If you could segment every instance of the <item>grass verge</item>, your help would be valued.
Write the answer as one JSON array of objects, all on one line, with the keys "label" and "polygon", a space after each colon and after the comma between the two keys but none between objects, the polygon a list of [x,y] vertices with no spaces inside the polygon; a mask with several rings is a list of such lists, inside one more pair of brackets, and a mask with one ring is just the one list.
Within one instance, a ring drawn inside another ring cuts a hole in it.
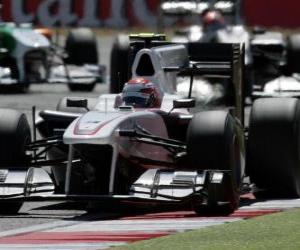
[{"label": "grass verge", "polygon": [[112,248],[115,250],[134,250],[149,249],[153,250],[158,249],[166,250],[189,249],[221,250],[266,249],[270,250],[283,249],[300,249],[300,209],[295,209],[284,212],[258,217],[252,219],[229,223],[218,226],[214,226],[207,228],[183,233],[130,244],[122,247]]}]

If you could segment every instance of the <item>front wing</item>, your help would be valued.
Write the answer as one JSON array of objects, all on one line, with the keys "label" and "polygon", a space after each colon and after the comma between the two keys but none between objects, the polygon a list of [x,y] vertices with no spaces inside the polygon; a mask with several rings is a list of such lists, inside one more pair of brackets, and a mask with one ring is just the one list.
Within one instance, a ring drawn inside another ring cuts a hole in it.
[{"label": "front wing", "polygon": [[54,194],[55,186],[47,172],[41,168],[32,168],[26,170],[0,170],[0,200],[5,201],[95,201],[116,200],[137,203],[183,203],[188,202],[197,198],[198,202],[205,203],[209,195],[215,195],[210,190],[224,189],[224,184],[231,176],[231,172],[222,170],[188,171],[171,171],[156,169],[151,169],[142,174],[138,180],[132,184],[129,195],[117,195],[113,194],[101,195],[87,195],[65,194]]}]

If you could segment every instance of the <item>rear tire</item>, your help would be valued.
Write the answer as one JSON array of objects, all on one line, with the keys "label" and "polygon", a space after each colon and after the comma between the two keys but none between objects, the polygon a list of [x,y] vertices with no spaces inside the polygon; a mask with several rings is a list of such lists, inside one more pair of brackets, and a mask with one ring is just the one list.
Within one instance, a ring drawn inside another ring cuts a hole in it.
[{"label": "rear tire", "polygon": [[64,61],[68,64],[80,65],[89,64],[98,64],[99,60],[98,55],[97,43],[96,38],[92,30],[88,28],[77,28],[79,29],[74,29],[70,31],[67,37],[66,42],[65,49],[69,57]]},{"label": "rear tire", "polygon": [[130,47],[130,43],[129,39],[127,35],[119,35],[114,41],[111,53],[110,68],[110,93],[119,93],[122,91],[124,84],[128,81],[129,77],[129,61]]},{"label": "rear tire", "polygon": [[[0,169],[8,169],[23,168],[28,166],[30,160],[26,155],[26,145],[31,142],[31,137],[30,128],[25,114],[19,112],[15,110],[5,109],[0,109]],[[0,214],[15,214],[19,211],[23,204],[23,202],[8,202],[0,201]]]},{"label": "rear tire", "polygon": [[[65,50],[69,56],[65,59],[66,64],[71,64],[80,66],[86,64],[98,64],[99,61],[98,54],[97,42],[96,37],[91,29],[87,28],[78,28],[70,31],[66,40]],[[82,84],[78,83],[74,84],[70,83],[68,84],[68,88],[72,91],[84,91],[89,92],[93,90],[96,82],[89,84]]]},{"label": "rear tire", "polygon": [[[207,190],[207,195],[206,206],[204,206],[200,203],[194,203],[194,209],[196,213],[201,214],[209,212],[224,213],[231,213],[239,206],[239,196],[244,164],[243,157],[244,145],[242,132],[232,116],[227,111],[205,111],[196,114],[190,123],[187,134],[187,154],[189,166],[194,169],[199,170],[205,170],[209,169],[214,170],[230,170],[231,174],[225,180],[222,184],[210,184]],[[218,206],[222,203],[226,205]]]},{"label": "rear tire", "polygon": [[300,67],[299,63],[300,53],[300,34],[295,34],[288,37],[287,46],[288,46],[287,51],[287,68],[288,74],[296,73],[300,73]]},{"label": "rear tire", "polygon": [[250,116],[247,161],[247,172],[252,182],[254,182],[259,189],[263,189],[268,196],[285,197],[300,197],[300,104],[299,100],[292,98],[263,98],[255,101],[252,108]]}]

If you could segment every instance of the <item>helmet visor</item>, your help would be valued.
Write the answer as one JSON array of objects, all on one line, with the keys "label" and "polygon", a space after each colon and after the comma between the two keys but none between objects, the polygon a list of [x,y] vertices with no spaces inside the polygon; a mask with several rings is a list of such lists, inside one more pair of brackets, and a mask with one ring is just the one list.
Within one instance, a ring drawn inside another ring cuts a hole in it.
[{"label": "helmet visor", "polygon": [[148,99],[150,99],[146,97],[130,96],[125,96],[127,97],[123,97],[123,101],[124,101],[126,106],[127,105],[133,106],[139,108],[147,107],[148,103]]}]

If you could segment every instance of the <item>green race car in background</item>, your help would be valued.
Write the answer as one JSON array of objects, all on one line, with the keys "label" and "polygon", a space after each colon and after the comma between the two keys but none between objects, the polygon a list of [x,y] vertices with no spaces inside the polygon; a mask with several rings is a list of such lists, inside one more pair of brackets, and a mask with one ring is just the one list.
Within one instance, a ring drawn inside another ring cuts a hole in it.
[{"label": "green race car in background", "polygon": [[33,29],[30,24],[25,24],[17,25],[13,23],[2,23],[0,26],[0,87],[8,88],[14,91],[19,91],[26,92],[31,83],[51,82],[62,83],[67,83],[70,90],[75,90],[92,91],[97,82],[102,82],[104,78],[105,67],[98,64],[98,53],[96,37],[90,29],[83,28],[71,30],[66,38],[65,47],[60,47],[53,43],[43,34],[37,30]]}]

